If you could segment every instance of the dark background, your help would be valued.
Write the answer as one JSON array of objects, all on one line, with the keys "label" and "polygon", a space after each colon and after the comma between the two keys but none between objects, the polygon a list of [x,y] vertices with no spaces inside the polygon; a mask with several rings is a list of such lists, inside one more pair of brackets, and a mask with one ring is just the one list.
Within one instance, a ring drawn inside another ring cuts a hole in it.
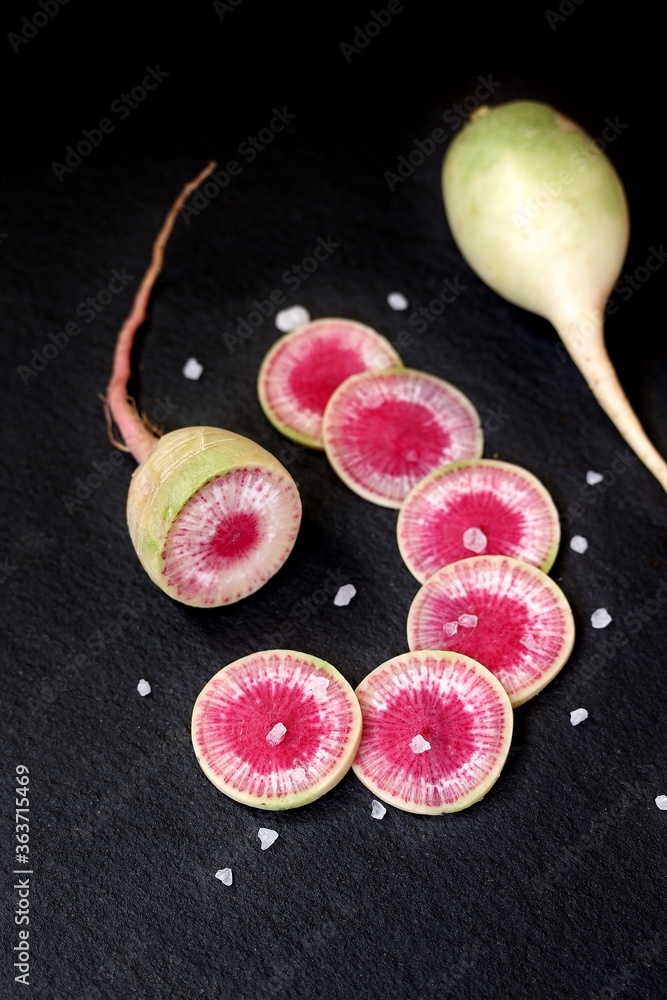
[{"label": "dark background", "polygon": [[[351,7],[244,2],[220,18],[210,3],[144,10],[71,1],[17,53],[5,37],[1,217],[3,422],[2,475],[3,788],[4,927],[0,995],[63,998],[331,997],[548,998],[667,997],[664,907],[666,815],[653,802],[666,788],[664,614],[654,598],[667,579],[667,519],[663,489],[637,461],[582,496],[587,468],[605,472],[625,447],[544,321],[504,303],[469,271],[451,241],[442,207],[438,176],[445,144],[392,193],[383,176],[442,123],[443,112],[475,91],[480,76],[497,82],[491,103],[522,97],[546,99],[599,137],[608,117],[626,125],[608,151],[626,186],[634,228],[625,271],[632,275],[665,237],[657,22],[637,4],[613,18],[606,4],[584,0],[551,25],[541,5],[458,6],[409,3],[364,50],[346,60],[340,49],[383,3]],[[487,454],[525,465],[543,480],[564,515],[564,545],[553,572],[572,602],[579,633],[572,661],[541,695],[516,712],[512,756],[488,798],[459,815],[429,819],[389,809],[382,823],[370,818],[371,795],[351,774],[323,800],[290,814],[259,813],[225,799],[200,772],[189,742],[190,712],[199,689],[222,665],[257,649],[284,644],[328,658],[355,684],[374,666],[405,649],[405,620],[417,585],[401,562],[394,539],[396,513],[364,503],[339,482],[320,453],[286,449],[259,409],[254,386],[259,363],[277,334],[271,318],[231,354],[222,336],[283,281],[281,275],[330,235],[341,247],[288,299],[319,315],[344,315],[372,324],[391,339],[411,330],[404,361],[449,379],[469,395],[487,421]],[[114,341],[164,214],[182,184],[214,156],[222,165],[284,105],[296,118],[202,213],[176,225],[142,351],[141,404],[148,411],[168,400],[167,430],[199,423],[227,427],[252,437],[286,461],[301,490],[306,515],[296,548],[285,567],[256,595],[228,609],[200,612],[172,602],[148,581],[131,547],[123,516],[132,462],[126,458],[69,514],[63,498],[111,455],[98,396],[107,383]],[[658,448],[667,453],[663,275],[659,272],[619,304],[608,325],[608,345],[631,399]],[[13,776],[17,764],[29,766],[31,779],[31,987],[13,984]],[[169,76],[104,142],[59,182],[52,165],[157,63]],[[77,305],[106,286],[114,268],[138,277],[88,325],[77,317]],[[80,320],[82,332],[26,384],[19,371],[65,323]],[[437,296],[447,278],[467,288],[421,335],[407,324],[410,313]],[[334,608],[330,570],[355,584],[359,593],[349,608]],[[181,365],[194,354],[207,368],[200,382],[185,381]],[[409,296],[409,313],[391,312],[384,297],[395,288]],[[592,631],[589,614],[603,605],[615,619],[606,631]],[[263,854],[256,836],[260,824],[276,828],[281,838]],[[36,4],[6,4],[8,33]],[[584,557],[568,548],[574,532],[590,539]],[[589,720],[573,729],[568,712],[587,707]],[[226,865],[235,871],[231,889],[213,878]],[[147,699],[135,692],[141,676],[154,686]],[[303,605],[324,587],[326,604]]]}]

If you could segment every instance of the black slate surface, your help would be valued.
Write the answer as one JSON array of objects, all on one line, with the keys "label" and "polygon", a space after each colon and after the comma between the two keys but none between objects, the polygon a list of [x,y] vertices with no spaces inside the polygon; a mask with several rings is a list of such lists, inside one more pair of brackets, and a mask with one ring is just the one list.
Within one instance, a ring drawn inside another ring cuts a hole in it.
[{"label": "black slate surface", "polygon": [[[357,53],[341,49],[370,18],[369,8],[260,7],[251,0],[233,4],[193,4],[142,28],[133,9],[64,6],[24,44],[6,40],[5,70],[10,74],[2,183],[3,540],[0,556],[3,651],[3,956],[0,995],[54,998],[513,998],[667,997],[664,846],[667,818],[653,800],[666,792],[664,610],[659,601],[667,586],[667,518],[664,492],[636,460],[594,488],[584,486],[586,470],[610,471],[627,448],[598,407],[547,323],[502,301],[470,272],[454,247],[442,210],[438,173],[446,142],[392,192],[385,177],[484,80],[494,102],[525,96],[549,100],[600,137],[609,119],[620,124],[608,151],[626,185],[634,224],[626,271],[632,277],[665,237],[661,170],[657,161],[659,84],[650,42],[659,29],[638,9],[611,23],[602,3],[460,11],[408,3]],[[579,635],[571,662],[542,694],[516,712],[512,753],[500,780],[483,802],[456,816],[431,819],[389,810],[381,823],[370,818],[371,796],[351,774],[324,799],[292,814],[261,814],[224,799],[199,771],[189,740],[189,717],[198,690],[224,664],[255,649],[288,644],[334,662],[353,684],[384,659],[405,649],[405,617],[416,588],[394,545],[396,513],[365,504],[338,481],[321,454],[290,448],[263,418],[253,389],[260,360],[277,335],[271,317],[231,352],[224,335],[277,287],[316,316],[341,314],[367,322],[400,343],[405,362],[447,378],[468,393],[487,421],[487,452],[530,468],[549,487],[564,518],[564,545],[553,572],[573,605]],[[297,546],[283,570],[255,596],[226,610],[200,612],[175,604],[149,582],[134,555],[123,520],[131,459],[112,465],[98,394],[106,387],[114,341],[166,208],[180,187],[211,157],[243,163],[227,189],[174,231],[141,353],[140,402],[170,429],[195,424],[220,425],[251,436],[284,460],[300,486],[306,516]],[[658,447],[667,454],[667,363],[662,334],[661,272],[616,292],[607,341],[629,395]],[[13,775],[20,764],[30,773],[30,986],[14,983],[15,909]],[[107,116],[115,126],[81,164],[58,178],[52,164]],[[252,162],[237,147],[269,122],[276,107],[296,117]],[[319,238],[340,245],[297,290],[287,288],[283,273],[309,256]],[[114,103],[157,65],[170,75],[126,117]],[[68,321],[82,330],[33,377],[22,370]],[[113,270],[135,277],[88,323],[85,300],[107,286]],[[447,280],[461,293],[420,332],[409,316],[438,296]],[[65,500],[97,467],[103,481],[76,505]],[[353,581],[359,594],[348,608],[332,606],[341,581]],[[201,382],[184,381],[180,369],[191,354],[206,366]],[[255,835],[264,823],[279,830],[278,842],[264,854]],[[391,312],[384,297],[397,288],[411,300],[408,313]],[[592,630],[589,614],[604,605],[614,618],[606,631]],[[25,5],[10,5],[7,32],[20,31]],[[591,542],[583,557],[568,548],[574,532]],[[623,52],[637,53],[645,71],[633,77]],[[582,705],[590,718],[573,729],[568,712]],[[213,878],[226,865],[235,871],[230,889]],[[140,676],[154,686],[145,700],[135,692]]]}]

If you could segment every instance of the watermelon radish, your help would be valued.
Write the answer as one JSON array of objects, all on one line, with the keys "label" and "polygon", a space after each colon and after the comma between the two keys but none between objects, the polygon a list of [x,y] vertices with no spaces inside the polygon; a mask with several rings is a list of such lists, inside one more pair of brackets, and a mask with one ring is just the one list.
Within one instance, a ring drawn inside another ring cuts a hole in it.
[{"label": "watermelon radish", "polygon": [[308,323],[280,338],[269,351],[261,365],[258,380],[259,401],[266,416],[281,433],[307,447],[322,449],[322,419],[326,405],[335,389],[351,375],[364,371],[399,366],[403,363],[389,342],[369,326],[342,318],[325,318]]},{"label": "watermelon radish", "polygon": [[472,657],[485,665],[503,684],[515,708],[543,689],[563,667],[572,650],[574,639],[574,623],[571,609],[561,589],[540,570],[519,560],[499,555],[471,557],[446,566],[434,574],[421,588],[414,599],[409,612],[407,630],[410,649],[439,649],[452,650]]},{"label": "watermelon radish", "polygon": [[363,714],[363,736],[353,767],[355,774],[380,799],[409,812],[437,814],[462,810],[482,798],[499,777],[509,751],[513,726],[513,715],[510,702],[504,688],[484,666],[467,656],[455,652],[428,651],[402,654],[376,668],[361,683],[356,691]]},{"label": "watermelon radish", "polygon": [[500,554],[520,559],[548,572],[555,560],[560,540],[560,523],[557,510],[550,495],[535,476],[516,465],[499,461],[481,459],[454,463],[435,471],[415,486],[406,499],[398,516],[397,532],[399,549],[408,568],[421,583],[445,565],[476,554]]},{"label": "watermelon radish", "polygon": [[359,746],[362,723],[361,711],[354,691],[341,674],[327,662],[304,653],[281,649],[258,652],[234,661],[212,677],[198,696],[192,715],[192,741],[198,761],[207,776],[219,790],[238,802],[269,810],[288,809],[304,805],[318,798],[338,783],[349,769]]},{"label": "watermelon radish", "polygon": [[440,466],[459,460],[481,457],[483,438],[479,415],[467,397],[452,385],[434,376],[416,370],[395,368],[389,371],[360,373],[346,380],[333,394],[325,411],[323,429],[325,451],[335,471],[354,492],[380,506],[398,508],[416,483]]}]

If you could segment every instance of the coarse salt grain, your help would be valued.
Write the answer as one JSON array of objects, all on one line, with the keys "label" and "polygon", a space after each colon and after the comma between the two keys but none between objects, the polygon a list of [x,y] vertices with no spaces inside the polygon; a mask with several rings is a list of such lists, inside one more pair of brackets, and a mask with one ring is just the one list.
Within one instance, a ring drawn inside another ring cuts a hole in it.
[{"label": "coarse salt grain", "polygon": [[145,679],[141,679],[137,686],[137,690],[139,694],[143,697],[151,693],[151,686],[149,682]]},{"label": "coarse salt grain", "polygon": [[232,884],[233,880],[232,870],[230,868],[227,868],[216,871],[215,878],[220,880],[224,885],[229,886]]},{"label": "coarse salt grain", "polygon": [[410,740],[410,747],[415,754],[420,754],[431,749],[431,744],[426,740],[425,740],[421,734],[417,734]]},{"label": "coarse salt grain", "polygon": [[407,309],[409,303],[406,297],[400,292],[394,292],[387,294],[387,302],[392,309],[396,311],[402,311]]},{"label": "coarse salt grain", "polygon": [[607,627],[610,623],[612,619],[606,608],[598,608],[591,616],[591,623],[593,628],[600,629]]},{"label": "coarse salt grain", "polygon": [[386,813],[386,807],[382,803],[373,798],[372,805],[371,815],[373,819],[382,820]]},{"label": "coarse salt grain", "polygon": [[580,535],[574,535],[570,541],[570,548],[577,553],[582,554],[586,552],[589,544],[586,538]]},{"label": "coarse salt grain", "polygon": [[656,797],[655,802],[657,806],[661,810],[667,810],[667,795],[661,794]]},{"label": "coarse salt grain", "polygon": [[478,622],[478,616],[471,614],[461,614],[458,619],[458,623],[465,628],[473,628],[477,626]]},{"label": "coarse salt grain", "polygon": [[261,845],[261,850],[264,851],[271,847],[272,844],[278,839],[279,835],[277,831],[267,828],[260,828],[258,831],[258,835]]},{"label": "coarse salt grain", "polygon": [[570,716],[570,721],[573,726],[575,726],[586,720],[588,717],[588,710],[581,708],[571,711]]},{"label": "coarse salt grain", "polygon": [[198,380],[201,376],[204,370],[204,366],[198,362],[196,358],[192,357],[188,359],[183,368],[183,374],[185,378],[192,380]]},{"label": "coarse salt grain", "polygon": [[487,537],[482,530],[477,527],[470,527],[463,534],[462,540],[465,548],[477,554],[483,553],[487,546]]},{"label": "coarse salt grain", "polygon": [[287,333],[299,327],[308,323],[311,319],[310,314],[303,306],[298,305],[279,311],[275,318],[275,326],[282,332]]},{"label": "coarse salt grain", "polygon": [[601,482],[604,477],[599,473],[590,469],[586,474],[586,481],[588,485],[595,485]]},{"label": "coarse salt grain", "polygon": [[270,745],[275,746],[282,742],[287,732],[286,726],[282,723],[278,721],[266,735],[266,740]]},{"label": "coarse salt grain", "polygon": [[335,606],[340,607],[349,605],[349,604],[357,592],[353,584],[347,584],[340,587],[334,598],[333,602]]}]

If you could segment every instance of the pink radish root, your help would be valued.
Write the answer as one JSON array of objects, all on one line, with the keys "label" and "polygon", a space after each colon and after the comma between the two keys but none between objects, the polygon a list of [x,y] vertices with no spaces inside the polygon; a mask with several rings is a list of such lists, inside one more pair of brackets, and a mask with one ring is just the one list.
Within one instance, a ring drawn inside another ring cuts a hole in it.
[{"label": "pink radish root", "polygon": [[[136,293],[131,310],[118,335],[114,355],[112,373],[104,401],[109,438],[115,447],[131,453],[138,463],[143,462],[154,448],[162,432],[152,424],[145,415],[138,412],[135,402],[128,394],[128,385],[131,375],[131,353],[136,334],[147,318],[150,299],[155,283],[163,268],[165,247],[174,226],[177,216],[190,194],[197,189],[216,167],[216,162],[211,161],[192,181],[186,184],[172,206],[153,245],[151,262]],[[114,425],[118,428],[123,440],[119,442],[114,434]]]}]

